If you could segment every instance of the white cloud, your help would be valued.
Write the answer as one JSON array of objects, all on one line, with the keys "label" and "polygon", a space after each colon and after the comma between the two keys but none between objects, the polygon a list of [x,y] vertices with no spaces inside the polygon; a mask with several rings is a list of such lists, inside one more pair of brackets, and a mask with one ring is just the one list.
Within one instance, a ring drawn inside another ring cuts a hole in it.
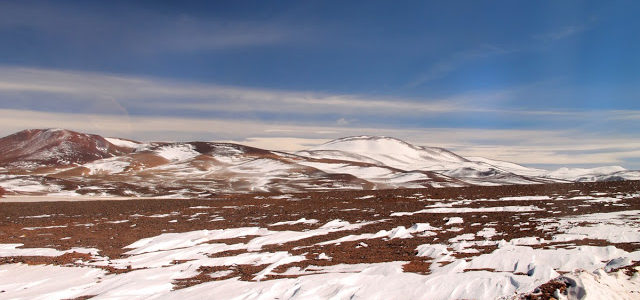
[{"label": "white cloud", "polygon": [[[531,47],[529,41],[525,42],[521,41],[521,45],[514,44],[506,46],[499,46],[488,44],[484,44],[474,48],[457,52],[432,64],[424,71],[406,85],[406,87],[413,88],[444,77],[472,62],[486,58],[518,52],[536,50],[538,46]],[[549,42],[564,39],[579,34],[588,29],[597,20],[593,19],[587,24],[566,26],[551,32],[533,35],[532,39]]]},{"label": "white cloud", "polygon": [[465,51],[462,51],[455,53],[449,57],[433,64],[429,67],[416,78],[409,82],[406,86],[411,88],[419,86],[434,80],[442,78],[472,61],[489,57],[496,55],[499,55],[511,53],[513,50],[506,49],[492,45],[485,44],[477,48]]},{"label": "white cloud", "polygon": [[4,95],[4,101],[13,101],[10,97],[18,95],[35,99],[58,99],[68,104],[76,102],[86,103],[91,101],[98,102],[107,100],[120,102],[123,106],[141,109],[154,109],[174,112],[180,110],[219,112],[223,111],[234,112],[266,112],[312,114],[400,114],[405,113],[414,115],[431,113],[456,112],[473,109],[466,102],[473,96],[467,95],[457,97],[419,102],[404,99],[364,97],[357,95],[339,95],[305,92],[258,89],[162,80],[150,78],[123,76],[96,73],[22,68],[0,67],[0,95]]},{"label": "white cloud", "polygon": [[571,26],[566,26],[559,29],[555,31],[542,34],[535,35],[534,38],[541,40],[550,41],[558,40],[566,38],[580,33],[589,28],[584,25],[573,25]]},{"label": "white cloud", "polygon": [[[441,146],[468,155],[476,155],[528,164],[624,164],[634,158],[640,145],[635,136],[615,130],[617,124],[628,124],[640,118],[640,111],[630,110],[568,111],[542,110],[513,110],[483,106],[487,103],[496,103],[513,96],[509,90],[473,95],[463,95],[421,103],[404,99],[366,97],[358,95],[336,95],[306,92],[244,88],[95,73],[4,67],[0,67],[0,133],[8,134],[27,128],[59,127],[106,135],[145,140],[232,140],[275,150],[298,150],[316,142],[352,135],[386,135],[404,139],[417,144]],[[609,122],[609,133],[600,133],[576,126],[565,126],[554,129],[499,129],[443,128],[426,125],[422,128],[402,128],[382,123],[379,116],[402,121],[409,117],[426,119],[452,115],[460,117],[458,126],[464,126],[466,117],[480,118],[484,114],[512,120],[531,120],[539,124],[558,122],[565,124],[584,124],[588,121]],[[268,120],[259,118],[262,112],[287,113],[286,117]],[[229,119],[213,117],[235,112],[244,113],[248,117]],[[58,109],[59,113],[42,112],[46,107]],[[191,110],[200,114],[199,118],[183,110]],[[132,108],[137,109],[137,114],[129,114]]]},{"label": "white cloud", "polygon": [[59,3],[41,3],[35,5],[20,1],[9,3],[5,1],[0,3],[0,27],[9,29],[26,28],[38,33],[44,34],[61,42],[73,44],[82,41],[78,46],[101,50],[105,47],[115,47],[134,51],[144,54],[163,52],[188,52],[270,45],[284,42],[299,35],[290,28],[275,23],[234,20],[224,20],[220,18],[205,19],[186,14],[161,14],[148,10],[128,6],[126,11],[118,11],[118,19],[98,11],[88,10],[78,11],[78,7]]},{"label": "white cloud", "polygon": [[[35,106],[18,108],[35,110],[48,103],[59,109],[79,113],[99,113],[109,105],[113,111],[123,111],[126,115],[126,108],[150,113],[188,116],[193,113],[275,113],[301,116],[318,115],[335,115],[342,125],[352,124],[354,119],[365,120],[357,116],[389,116],[397,118],[441,116],[445,114],[475,113],[480,114],[501,114],[501,118],[542,118],[564,120],[568,118],[583,119],[594,117],[606,120],[631,120],[640,117],[640,111],[622,110],[585,112],[581,111],[526,110],[496,108],[496,104],[515,97],[531,86],[505,90],[455,95],[448,98],[411,100],[399,98],[385,98],[356,95],[342,95],[308,92],[275,90],[216,85],[97,73],[9,67],[0,67],[0,107],[14,107],[12,103],[35,102]],[[101,108],[87,111],[78,111],[87,106]]]},{"label": "white cloud", "polygon": [[313,126],[302,124],[274,124],[261,121],[128,116],[97,115],[37,112],[33,111],[0,109],[0,134],[5,135],[27,128],[47,128],[58,127],[110,136],[115,136],[146,141],[176,141],[199,140],[232,141],[266,149],[292,151],[308,148],[334,138],[356,135],[382,135],[396,137],[418,145],[438,146],[447,148],[463,155],[480,156],[526,164],[566,165],[619,164],[628,167],[626,159],[640,156],[640,141],[623,136],[603,135],[567,130],[528,130],[453,128],[418,128]]},{"label": "white cloud", "polygon": [[352,123],[352,120],[350,120],[343,118],[338,118],[340,119],[336,120],[336,124],[340,126],[344,126],[348,125]]}]

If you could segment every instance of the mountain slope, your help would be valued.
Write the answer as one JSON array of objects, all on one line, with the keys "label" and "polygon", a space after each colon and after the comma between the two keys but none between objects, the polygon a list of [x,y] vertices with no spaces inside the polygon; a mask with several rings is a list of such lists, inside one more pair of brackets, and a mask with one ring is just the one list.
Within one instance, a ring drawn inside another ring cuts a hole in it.
[{"label": "mountain slope", "polygon": [[640,180],[640,171],[631,171],[619,166],[605,166],[607,167],[587,168],[562,168],[545,174],[543,177],[564,179],[569,181],[582,182],[609,181],[632,180]]},{"label": "mountain slope", "polygon": [[[17,193],[28,194],[57,193],[75,193],[88,195],[154,196],[177,197],[203,197],[217,193],[256,192],[295,192],[313,190],[334,190],[406,188],[453,186],[461,186],[466,184],[442,175],[424,171],[408,172],[384,166],[338,160],[309,158],[291,154],[254,148],[236,144],[207,142],[169,143],[151,143],[145,144],[120,140],[115,143],[129,146],[130,153],[94,160],[83,164],[63,165],[54,164],[45,171],[41,171],[39,177],[34,175],[0,179],[0,184]],[[68,187],[75,187],[72,192]]]},{"label": "mountain slope", "polygon": [[297,192],[317,190],[358,190],[435,187],[454,187],[476,185],[535,184],[551,182],[620,180],[640,179],[640,172],[626,170],[620,167],[592,169],[562,169],[552,172],[530,168],[507,162],[478,157],[465,158],[442,148],[416,146],[391,137],[361,136],[338,139],[304,151],[289,153],[261,149],[230,143],[202,142],[158,142],[144,143],[118,138],[103,138],[99,136],[58,129],[26,130],[0,139],[0,186],[14,194],[47,194],[70,195],[164,197],[206,197],[221,193],[264,192]]},{"label": "mountain slope", "polygon": [[436,170],[445,169],[451,164],[467,162],[468,160],[449,151],[441,148],[415,146],[395,138],[378,136],[355,136],[334,140],[312,148],[306,152],[299,152],[302,154],[320,154],[330,158],[330,152],[336,153],[336,158],[346,159],[349,157],[363,157],[372,162],[377,162],[392,167],[404,170]]},{"label": "mountain slope", "polygon": [[482,157],[465,157],[470,161],[483,163],[489,165],[499,168],[505,171],[514,173],[519,175],[528,176],[542,176],[549,172],[546,170],[527,167],[517,164],[509,162],[497,160],[490,159]]},{"label": "mountain slope", "polygon": [[[356,189],[377,189],[403,187],[455,186],[455,180],[427,172],[407,172],[389,167],[335,160],[308,158],[290,154],[259,149],[236,144],[205,142],[194,142],[190,143],[173,143],[169,144],[153,143],[139,148],[129,155],[95,161],[76,168],[71,172],[72,177],[81,174],[87,178],[105,175],[127,177],[128,183],[140,177],[145,179],[139,184],[152,183],[157,187],[173,184],[175,187],[186,186],[204,191],[211,190],[228,192],[247,191],[267,191],[292,192],[305,190]],[[69,169],[53,176],[63,176],[70,173]]]},{"label": "mountain slope", "polygon": [[22,131],[0,139],[0,166],[8,168],[34,169],[44,167],[65,166],[84,163],[99,159],[121,155],[131,151],[126,148],[117,146],[109,142],[101,136],[79,133],[67,130],[57,129],[34,129]]},{"label": "mountain slope", "polygon": [[531,173],[538,177],[539,172],[535,169],[531,169],[514,164],[486,159],[473,161],[441,148],[416,146],[394,138],[377,136],[355,136],[334,140],[308,150],[297,152],[296,154],[309,157],[320,157],[370,163],[381,166],[388,166],[406,171],[431,171],[447,177],[457,179],[461,182],[474,185],[527,184],[540,183],[554,180],[548,179],[530,178]]}]

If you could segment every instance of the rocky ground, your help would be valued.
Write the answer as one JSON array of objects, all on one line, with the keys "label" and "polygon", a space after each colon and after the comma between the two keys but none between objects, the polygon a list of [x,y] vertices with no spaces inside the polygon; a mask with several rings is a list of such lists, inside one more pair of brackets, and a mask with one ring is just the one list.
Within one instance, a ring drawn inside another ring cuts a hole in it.
[{"label": "rocky ground", "polygon": [[[372,274],[389,277],[380,284],[393,284],[394,278],[408,284],[431,282],[420,294],[405,294],[409,298],[476,298],[521,297],[548,299],[571,290],[559,276],[586,270],[606,269],[607,273],[628,276],[630,299],[640,296],[637,270],[640,252],[640,181],[613,182],[371,191],[227,195],[205,200],[138,199],[115,201],[38,202],[32,203],[0,202],[0,297],[17,298],[38,294],[62,298],[88,297],[111,298],[120,295],[147,297],[151,295],[171,297],[180,295],[196,298],[218,290],[229,297],[270,298],[264,294],[246,294],[228,289],[240,284],[246,290],[273,290],[276,281],[288,286],[277,297],[330,296],[334,294],[309,284],[332,274]],[[49,289],[6,282],[10,273],[36,271],[38,267],[53,268],[63,276],[70,269],[93,273],[95,278],[82,285]],[[149,271],[161,271],[169,275],[147,283],[158,288],[139,294],[124,283],[112,284],[127,278],[147,278]],[[345,283],[335,283],[338,298],[350,296],[378,296],[369,285],[359,276],[356,290],[346,289]],[[296,284],[300,285],[298,293],[287,294]],[[445,280],[461,288],[446,288]],[[473,292],[480,286],[494,291]]]}]

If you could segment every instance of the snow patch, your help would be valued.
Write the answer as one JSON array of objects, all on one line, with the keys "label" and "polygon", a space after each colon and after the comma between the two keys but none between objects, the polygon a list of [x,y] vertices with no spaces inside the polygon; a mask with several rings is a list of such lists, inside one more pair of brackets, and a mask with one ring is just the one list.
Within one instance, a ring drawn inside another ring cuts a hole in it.
[{"label": "snow patch", "polygon": [[477,208],[461,207],[453,208],[445,207],[425,209],[413,212],[395,212],[390,214],[390,216],[405,216],[417,214],[430,213],[469,213],[492,212],[520,212],[539,211],[544,210],[538,207],[530,205],[531,206],[514,206],[492,207],[483,207]]},{"label": "snow patch", "polygon": [[192,159],[200,155],[195,149],[194,145],[186,144],[173,144],[171,145],[163,146],[156,150],[155,151],[156,154],[170,161],[184,161]]},{"label": "snow patch", "polygon": [[273,224],[269,225],[270,226],[288,225],[303,224],[313,224],[318,223],[318,220],[314,219],[310,219],[302,218],[301,219],[293,221],[285,221],[277,222]]},{"label": "snow patch", "polygon": [[118,138],[105,138],[105,140],[106,140],[112,144],[119,147],[129,148],[133,148],[133,149],[137,148],[140,144],[140,143],[128,140],[126,140]]}]

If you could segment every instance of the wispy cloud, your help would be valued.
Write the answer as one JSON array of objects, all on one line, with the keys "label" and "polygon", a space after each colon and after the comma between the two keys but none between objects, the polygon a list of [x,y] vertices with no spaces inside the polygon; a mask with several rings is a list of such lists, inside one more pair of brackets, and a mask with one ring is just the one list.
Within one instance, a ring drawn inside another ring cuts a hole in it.
[{"label": "wispy cloud", "polygon": [[91,4],[83,5],[66,5],[62,3],[41,3],[33,6],[26,1],[0,2],[0,29],[13,30],[29,30],[81,48],[118,48],[145,54],[161,52],[189,52],[271,45],[284,42],[298,35],[293,28],[273,23],[244,20],[228,20],[212,18],[204,19],[189,14],[163,14],[130,6],[125,9],[116,10],[117,5],[113,7],[118,13],[118,18],[114,18],[109,14],[95,10]]},{"label": "wispy cloud", "polygon": [[[427,99],[415,100],[370,97],[362,95],[337,95],[308,92],[258,89],[174,81],[96,73],[0,67],[0,133],[7,134],[26,128],[59,127],[142,140],[231,140],[278,150],[297,150],[305,148],[314,143],[344,136],[365,134],[394,136],[419,144],[442,146],[467,155],[477,155],[529,164],[628,164],[640,147],[634,132],[595,130],[574,125],[586,121],[611,122],[608,128],[617,128],[621,124],[628,124],[640,119],[640,111],[630,110],[534,110],[511,108],[495,104],[518,95],[508,91],[496,91],[486,94],[472,94],[454,96],[444,99]],[[496,118],[513,122],[528,120],[534,125],[518,129],[508,126],[492,129],[482,129],[472,123],[465,123],[467,118],[492,121]],[[406,123],[407,119],[447,119],[452,117],[462,120],[451,127],[450,123]],[[264,112],[287,114],[279,117],[263,117]],[[245,117],[224,117],[239,112]],[[561,126],[546,126],[553,122],[561,122]]]},{"label": "wispy cloud", "polygon": [[535,50],[539,50],[539,45],[530,46],[531,39],[538,41],[551,42],[561,40],[581,33],[591,28],[596,21],[595,18],[584,24],[566,26],[553,31],[544,33],[536,34],[521,41],[513,43],[507,46],[500,46],[489,44],[484,44],[472,49],[457,52],[448,57],[434,63],[414,79],[405,86],[411,88],[417,87],[438,79],[442,78],[472,62],[490,57],[520,52]]},{"label": "wispy cloud", "polygon": [[443,60],[436,62],[416,78],[407,84],[406,87],[413,88],[424,84],[434,80],[442,78],[466,64],[472,61],[485,58],[492,56],[510,53],[512,50],[492,45],[485,44],[475,49],[458,52]]},{"label": "wispy cloud", "polygon": [[287,41],[297,34],[292,29],[270,24],[263,24],[252,22],[218,22],[199,19],[184,15],[175,20],[160,24],[154,29],[163,34],[153,34],[143,31],[136,31],[129,34],[132,40],[131,47],[135,50],[146,52],[160,52],[171,51],[188,52],[245,47],[254,46],[262,46],[278,44]]},{"label": "wispy cloud", "polygon": [[585,21],[580,23],[563,26],[551,31],[534,35],[533,38],[538,40],[550,42],[565,39],[582,33],[594,27],[598,22],[600,18],[593,16]]},{"label": "wispy cloud", "polygon": [[33,111],[0,109],[0,134],[5,135],[26,128],[44,128],[59,127],[111,136],[116,136],[147,141],[177,141],[200,140],[230,141],[275,150],[295,151],[308,148],[334,138],[361,134],[394,136],[419,145],[441,146],[467,156],[482,156],[531,165],[543,164],[550,165],[578,165],[619,164],[629,167],[635,167],[626,159],[638,157],[640,153],[640,142],[622,135],[588,133],[572,130],[532,130],[453,128],[381,128],[326,126],[315,126],[303,124],[277,124],[261,121],[158,117],[98,115],[41,112]]},{"label": "wispy cloud", "polygon": [[135,77],[119,76],[93,73],[0,67],[0,93],[5,95],[0,101],[6,105],[14,101],[11,96],[30,97],[37,98],[46,95],[68,102],[109,101],[115,100],[128,107],[163,109],[169,111],[183,110],[200,111],[240,111],[269,112],[349,114],[362,113],[435,113],[459,111],[469,106],[461,104],[467,97],[428,100],[423,98],[421,102],[402,99],[366,97],[358,95],[340,95],[305,92],[258,89],[239,87],[222,86],[211,84],[200,84]]},{"label": "wispy cloud", "polygon": [[570,26],[566,26],[561,28],[554,31],[541,34],[534,35],[534,39],[545,41],[554,41],[564,39],[581,33],[590,27],[586,25],[572,25]]},{"label": "wispy cloud", "polygon": [[410,99],[342,94],[332,94],[298,91],[274,90],[174,81],[150,78],[83,72],[49,70],[26,68],[0,67],[0,107],[34,110],[53,110],[63,112],[106,114],[124,114],[186,116],[196,116],[203,117],[239,113],[259,118],[261,114],[288,114],[279,122],[300,121],[316,115],[327,124],[349,126],[366,123],[368,119],[383,116],[398,120],[409,118],[440,117],[447,115],[473,114],[474,119],[484,116],[498,115],[503,118],[531,119],[565,121],[590,119],[628,121],[640,118],[640,110],[603,110],[587,111],[565,110],[535,110],[505,106],[504,102],[526,93],[530,89],[537,89],[536,85],[479,93],[468,93],[433,99]]}]

